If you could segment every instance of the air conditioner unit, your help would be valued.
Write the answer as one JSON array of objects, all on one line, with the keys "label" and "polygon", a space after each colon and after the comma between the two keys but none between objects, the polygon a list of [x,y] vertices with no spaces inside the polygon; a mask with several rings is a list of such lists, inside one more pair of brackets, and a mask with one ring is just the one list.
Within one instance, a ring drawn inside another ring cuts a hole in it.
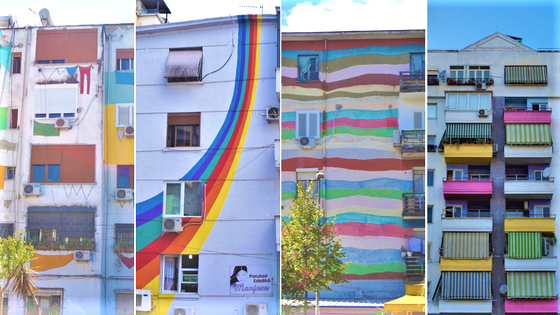
[{"label": "air conditioner unit", "polygon": [[69,119],[65,118],[57,118],[55,122],[55,128],[59,130],[64,129],[68,129],[70,128],[69,123],[70,122]]},{"label": "air conditioner unit", "polygon": [[486,83],[482,82],[476,82],[476,89],[479,90],[486,90]]},{"label": "air conditioner unit", "polygon": [[163,219],[162,228],[163,232],[175,232],[179,233],[183,230],[181,218],[176,217],[174,218],[165,218]]},{"label": "air conditioner unit", "polygon": [[116,192],[115,199],[119,201],[125,201],[132,200],[133,198],[133,189],[117,189]]},{"label": "air conditioner unit", "polygon": [[267,304],[245,304],[245,315],[268,315],[268,311]]},{"label": "air conditioner unit", "polygon": [[401,139],[400,130],[393,130],[393,146],[396,147],[400,147],[401,145]]},{"label": "air conditioner unit", "polygon": [[194,308],[190,307],[175,307],[174,310],[173,315],[194,315]]},{"label": "air conditioner unit", "polygon": [[129,137],[130,137],[134,136],[135,130],[135,129],[133,125],[126,125],[124,129],[124,136]]},{"label": "air conditioner unit", "polygon": [[542,240],[542,255],[545,256],[550,256],[550,246],[548,240],[548,239],[543,237]]},{"label": "air conditioner unit", "polygon": [[40,196],[41,192],[40,191],[40,184],[26,184],[25,186],[24,184],[23,194],[27,196]]},{"label": "air conditioner unit", "polygon": [[300,147],[303,149],[313,149],[315,146],[316,145],[315,140],[314,138],[305,137],[301,137],[299,140]]},{"label": "air conditioner unit", "polygon": [[280,112],[278,107],[267,107],[267,111],[266,118],[269,123],[272,121],[277,121],[279,120]]},{"label": "air conditioner unit", "polygon": [[488,117],[489,112],[488,110],[480,109],[478,112],[478,117]]},{"label": "air conditioner unit", "polygon": [[150,290],[142,290],[136,289],[136,311],[148,312],[151,311],[152,305],[151,297],[152,295],[152,291]]},{"label": "air conditioner unit", "polygon": [[89,261],[90,259],[90,251],[84,250],[75,250],[74,253],[74,260],[79,261]]}]

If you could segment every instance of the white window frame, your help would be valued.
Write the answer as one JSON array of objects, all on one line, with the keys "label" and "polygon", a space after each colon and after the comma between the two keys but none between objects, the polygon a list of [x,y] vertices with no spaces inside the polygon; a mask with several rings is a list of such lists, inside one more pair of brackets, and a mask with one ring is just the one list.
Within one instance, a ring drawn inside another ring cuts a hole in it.
[{"label": "white window frame", "polygon": [[[14,180],[16,176],[16,167],[14,166],[6,166],[5,169],[5,180]],[[12,175],[10,179],[9,173],[10,174]]]},{"label": "white window frame", "polygon": [[[120,58],[122,59],[117,59],[117,61],[119,64],[119,70],[116,71],[125,71],[134,70],[134,58]],[[122,61],[124,60],[128,60],[129,62],[129,68],[127,69],[123,69],[123,66]]]},{"label": "white window frame", "polygon": [[531,103],[531,110],[535,110],[536,112],[536,110],[532,108],[536,105],[538,105],[538,111],[546,111],[548,109],[548,105],[547,103],[535,102],[536,103]]},{"label": "white window frame", "polygon": [[[202,217],[205,212],[204,205],[205,207],[205,185],[203,181],[171,181],[169,182],[164,182],[164,199],[162,213],[163,217],[187,217],[198,218]],[[190,183],[193,182],[200,182],[202,185],[201,215],[199,216],[189,216],[185,215],[184,208],[184,197],[185,199],[184,193],[185,183]],[[166,200],[168,184],[182,184],[180,189],[181,193],[180,204],[181,206],[179,215],[173,214],[166,214],[166,206],[167,200]]]},{"label": "white window frame", "polygon": [[297,180],[301,181],[302,185],[302,188],[306,191],[309,186],[310,182],[313,182],[313,193],[312,197],[316,198],[317,196],[318,198],[319,188],[319,183],[318,179],[316,179],[317,170],[311,170],[307,171],[296,171]]},{"label": "white window frame", "polygon": [[307,72],[306,77],[306,81],[310,81],[315,82],[320,81],[320,68],[319,70],[320,64],[320,59],[318,54],[309,54],[305,55],[298,55],[297,58],[297,71],[298,75],[297,76],[299,82],[299,72],[300,74],[299,61],[300,57],[305,57],[316,58],[316,62],[314,66],[315,66],[316,70],[312,73],[317,73],[317,79],[315,80],[310,79],[311,75],[311,69]]},{"label": "white window frame", "polygon": [[[181,268],[182,264],[182,258],[190,255],[161,255],[160,282],[160,292],[163,293],[177,294],[188,295],[198,295],[198,287],[197,292],[181,292],[180,290],[183,277],[183,271],[197,271],[197,287],[200,282],[198,278],[199,277],[200,263],[200,255],[191,255],[194,256],[198,256],[199,259],[198,264],[199,262],[198,268]],[[177,290],[164,290],[165,272],[165,257],[179,257],[177,268],[178,269],[177,276],[178,274],[177,285]]]},{"label": "white window frame", "polygon": [[[539,206],[534,206],[534,210],[533,213],[534,217],[543,217],[545,208],[548,208],[548,212],[549,216],[547,217],[550,217],[550,210],[551,206],[545,205],[541,205]],[[537,214],[540,214],[540,216],[537,216]],[[539,211],[536,210],[539,209]]]},{"label": "white window frame", "polygon": [[[60,307],[60,314],[63,314],[63,290],[61,289],[54,289],[40,288],[36,290],[36,296],[39,301],[39,305],[35,306],[40,308],[41,300],[41,298],[48,297],[52,302],[52,297],[55,296],[59,296],[60,298],[59,309]],[[27,309],[28,307],[26,304],[25,309],[25,313],[27,313]],[[39,314],[45,314],[43,313],[42,313],[39,309]],[[29,295],[28,300],[30,297]]]},{"label": "white window frame", "polygon": [[[125,127],[129,125],[134,125],[134,103],[118,103],[120,104],[116,104],[115,110],[116,110],[115,122],[115,126],[118,127]],[[123,107],[128,107],[128,123],[126,124],[119,124],[120,120],[120,108]]]},{"label": "white window frame", "polygon": [[[315,139],[320,139],[321,137],[321,132],[320,128],[321,120],[321,114],[319,110],[299,110],[301,111],[296,111],[296,140],[298,140],[303,137],[305,137],[312,138],[310,135],[309,134],[309,120],[310,114],[316,114],[317,116],[317,120],[316,127],[317,133],[318,134],[313,137]],[[306,116],[306,123],[305,121],[306,130],[305,135],[300,135],[299,132],[299,119],[300,114],[305,114]]]},{"label": "white window frame", "polygon": [[[427,119],[437,119],[437,103],[428,103],[427,106]],[[433,108],[433,111],[430,110],[430,108]],[[433,113],[433,117],[432,115]]]},{"label": "white window frame", "polygon": [[[449,78],[458,79],[462,79],[464,78],[465,68],[464,66],[454,65],[452,66],[450,66],[449,74]],[[463,71],[461,72],[463,72],[461,76],[460,78],[459,76],[459,72]]]},{"label": "white window frame", "polygon": [[[542,169],[538,169],[540,170],[533,170],[533,181],[546,181],[544,175],[543,176],[544,170]],[[537,174],[540,174],[540,179],[537,179]]]},{"label": "white window frame", "polygon": [[[449,110],[473,111],[477,111],[481,109],[490,110],[492,107],[492,99],[490,93],[446,93],[446,109]],[[459,109],[459,95],[466,95],[467,97],[466,103],[467,109]],[[487,108],[481,108],[481,95],[488,95],[488,104]],[[471,108],[470,104],[473,97],[477,97],[477,104],[476,108]],[[456,96],[455,104],[452,104],[450,99],[451,95]]]},{"label": "white window frame", "polygon": [[[413,125],[415,130],[423,130],[425,125],[424,114],[424,112],[422,111],[414,111],[413,114]],[[420,122],[420,127],[417,126],[416,122],[418,117]]]},{"label": "white window frame", "polygon": [[[462,181],[464,176],[464,173],[462,169],[447,169],[446,172],[447,179],[448,181],[451,180],[457,180]],[[453,173],[453,178],[451,179],[449,179],[449,176],[447,174],[450,172],[448,171],[452,171]],[[459,179],[455,179],[456,177],[456,172],[460,172],[460,174],[461,174]]]},{"label": "white window frame", "polygon": [[[79,85],[78,83],[73,84],[62,84],[42,85],[36,84],[34,87],[34,92],[33,107],[34,119],[46,119],[69,118],[75,118],[77,115],[77,109]],[[37,97],[44,97],[39,93],[47,93],[47,91],[55,93],[57,89],[59,90],[63,89],[66,90],[75,89],[75,98],[73,99],[74,103],[71,108],[64,112],[55,111],[51,111],[47,108],[38,109],[36,102]],[[47,117],[36,117],[39,115],[44,115]]]},{"label": "white window frame", "polygon": [[[490,73],[491,68],[487,65],[474,65],[466,66],[454,65],[450,66],[449,73],[449,78],[461,80],[469,80],[472,78],[480,81],[491,78]],[[469,73],[474,72],[474,77],[471,77]],[[459,75],[462,70],[462,76]],[[485,74],[489,74],[486,78]],[[478,74],[481,74],[479,79]]]},{"label": "white window frame", "polygon": [[[448,214],[447,213],[447,209],[450,208],[454,209],[453,210],[452,213],[452,217],[450,218],[461,218],[462,216],[462,205],[447,205],[445,206],[444,215]],[[459,216],[456,216],[457,210],[459,214]]]}]

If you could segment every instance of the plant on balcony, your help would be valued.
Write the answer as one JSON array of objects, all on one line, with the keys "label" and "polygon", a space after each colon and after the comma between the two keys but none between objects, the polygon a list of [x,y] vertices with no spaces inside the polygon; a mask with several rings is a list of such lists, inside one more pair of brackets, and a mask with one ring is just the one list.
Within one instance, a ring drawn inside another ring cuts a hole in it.
[{"label": "plant on balcony", "polygon": [[484,78],[484,83],[486,83],[486,85],[493,85],[494,83],[494,79],[492,78],[486,78],[485,80]]},{"label": "plant on balcony", "polygon": [[455,83],[455,79],[453,78],[447,78],[447,84],[450,85],[454,85]]},{"label": "plant on balcony", "polygon": [[436,77],[436,79],[428,79],[428,85],[439,85],[439,81]]},{"label": "plant on balcony", "polygon": [[477,138],[475,143],[478,144],[484,144],[485,142],[486,141],[482,138]]},{"label": "plant on balcony", "polygon": [[93,240],[89,238],[85,238],[83,241],[83,249],[88,250],[94,250],[94,244]]},{"label": "plant on balcony", "polygon": [[475,81],[475,79],[474,78],[470,78],[468,81],[469,86],[470,85],[474,85]]}]

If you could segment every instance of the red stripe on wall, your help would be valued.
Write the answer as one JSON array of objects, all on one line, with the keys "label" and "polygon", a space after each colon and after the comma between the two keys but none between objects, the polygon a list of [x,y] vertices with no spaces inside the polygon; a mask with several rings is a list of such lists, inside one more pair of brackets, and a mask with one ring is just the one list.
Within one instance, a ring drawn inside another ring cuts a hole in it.
[{"label": "red stripe on wall", "polygon": [[[337,89],[348,87],[356,86],[369,85],[385,85],[393,87],[400,85],[400,78],[398,74],[369,74],[365,75],[354,77],[344,80],[334,82],[326,83],[326,91],[331,91]],[[307,82],[300,82],[294,78],[282,77],[282,82],[283,86],[292,86],[304,88],[312,88]]]},{"label": "red stripe on wall", "polygon": [[405,238],[406,234],[412,235],[413,231],[413,228],[405,228],[398,225],[390,224],[385,224],[385,225],[365,223],[351,222],[345,223],[335,224],[335,228],[336,228],[339,235],[350,236],[357,236],[361,237],[372,236],[377,236],[392,237]]},{"label": "red stripe on wall", "polygon": [[[390,47],[402,45],[416,44],[421,45],[425,45],[425,37],[420,38],[387,39],[375,39],[365,40],[361,39],[357,40],[328,40],[327,46],[329,50],[334,50],[375,46],[386,46]],[[300,51],[305,50],[322,51],[324,48],[324,40],[302,41],[295,41],[284,37],[282,43],[282,50],[293,50]]]}]

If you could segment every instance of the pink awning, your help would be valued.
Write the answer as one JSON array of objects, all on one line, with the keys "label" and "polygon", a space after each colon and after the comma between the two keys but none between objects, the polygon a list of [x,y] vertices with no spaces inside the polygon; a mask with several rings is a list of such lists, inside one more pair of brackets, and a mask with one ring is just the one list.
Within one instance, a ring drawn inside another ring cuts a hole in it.
[{"label": "pink awning", "polygon": [[511,300],[505,299],[505,312],[508,313],[558,313],[558,300],[554,299],[550,300]]}]

